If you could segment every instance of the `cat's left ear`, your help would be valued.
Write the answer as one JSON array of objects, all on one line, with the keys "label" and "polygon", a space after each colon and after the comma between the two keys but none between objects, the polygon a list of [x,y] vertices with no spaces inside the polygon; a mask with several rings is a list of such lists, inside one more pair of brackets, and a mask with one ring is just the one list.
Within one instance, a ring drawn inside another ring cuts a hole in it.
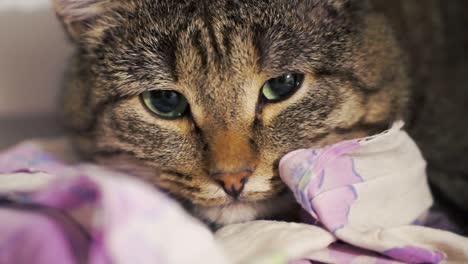
[{"label": "cat's left ear", "polygon": [[312,8],[317,9],[325,9],[329,11],[338,12],[344,12],[352,10],[358,10],[367,9],[371,7],[371,0],[306,0],[298,2],[301,3],[308,9]]},{"label": "cat's left ear", "polygon": [[371,6],[371,0],[303,0],[299,0],[299,8],[306,12],[307,16],[317,23],[328,23],[338,17],[350,17],[347,15],[357,12],[365,11],[370,10]]},{"label": "cat's left ear", "polygon": [[326,0],[323,2],[327,2],[331,5],[338,10],[341,10],[349,8],[366,8],[370,7],[370,0]]},{"label": "cat's left ear", "polygon": [[351,8],[367,8],[371,5],[371,1],[369,0],[306,0],[306,2],[313,3],[316,5],[322,5],[331,7],[337,10],[343,10]]},{"label": "cat's left ear", "polygon": [[107,15],[117,8],[121,7],[121,1],[109,0],[53,0],[55,10],[57,15],[64,25],[67,32],[73,40],[79,40],[96,26],[96,21]]}]

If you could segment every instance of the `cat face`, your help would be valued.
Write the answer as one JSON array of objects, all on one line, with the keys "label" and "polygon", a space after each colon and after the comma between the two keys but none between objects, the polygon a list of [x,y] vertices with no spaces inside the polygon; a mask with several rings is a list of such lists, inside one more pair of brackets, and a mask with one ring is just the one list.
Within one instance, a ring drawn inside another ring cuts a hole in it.
[{"label": "cat face", "polygon": [[212,1],[136,0],[126,1],[82,0],[56,0],[56,9],[77,49],[68,74],[62,102],[65,121],[79,149],[87,158],[126,171],[143,178],[163,189],[188,206],[199,216],[211,222],[223,224],[268,217],[289,208],[293,202],[278,175],[278,163],[282,156],[295,149],[320,146],[370,134],[384,129],[401,115],[406,99],[406,80],[399,50],[383,18],[372,11],[366,1],[349,0],[269,1],[220,0]]}]

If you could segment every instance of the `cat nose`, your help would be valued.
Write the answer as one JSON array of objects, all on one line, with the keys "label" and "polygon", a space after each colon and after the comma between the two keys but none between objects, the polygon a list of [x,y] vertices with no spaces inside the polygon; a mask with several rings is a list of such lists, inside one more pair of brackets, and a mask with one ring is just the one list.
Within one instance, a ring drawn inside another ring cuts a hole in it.
[{"label": "cat nose", "polygon": [[216,173],[213,174],[215,180],[219,183],[226,193],[232,197],[237,200],[240,196],[244,189],[245,185],[252,173],[250,170],[244,170],[244,171],[232,173],[228,172]]}]

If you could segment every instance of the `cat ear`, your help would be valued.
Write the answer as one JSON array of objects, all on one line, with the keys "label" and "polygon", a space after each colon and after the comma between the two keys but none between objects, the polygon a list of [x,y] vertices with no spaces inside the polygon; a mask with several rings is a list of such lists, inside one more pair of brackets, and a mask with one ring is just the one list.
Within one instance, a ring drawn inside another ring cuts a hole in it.
[{"label": "cat ear", "polygon": [[340,14],[349,14],[356,11],[364,11],[369,9],[371,5],[369,0],[306,0],[301,3],[305,5],[303,10],[305,10],[311,19],[317,22],[324,22],[335,17],[340,16]]},{"label": "cat ear", "polygon": [[363,7],[368,7],[370,4],[370,0],[309,0],[309,2],[315,3],[315,5],[329,6],[337,10],[344,10],[348,8]]},{"label": "cat ear", "polygon": [[72,39],[78,40],[92,28],[96,20],[103,16],[107,13],[118,7],[118,1],[112,0],[53,0],[56,13],[60,20],[61,20]]},{"label": "cat ear", "polygon": [[369,0],[327,0],[323,2],[327,2],[330,5],[337,10],[345,10],[350,8],[354,9],[359,8],[369,7],[368,6],[370,2]]}]

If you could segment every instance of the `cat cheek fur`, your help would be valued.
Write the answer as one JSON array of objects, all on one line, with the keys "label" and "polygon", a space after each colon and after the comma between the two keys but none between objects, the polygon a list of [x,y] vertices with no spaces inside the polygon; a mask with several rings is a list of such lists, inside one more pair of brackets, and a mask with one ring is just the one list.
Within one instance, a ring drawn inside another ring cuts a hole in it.
[{"label": "cat cheek fur", "polygon": [[[401,52],[384,18],[370,10],[367,1],[355,0],[264,1],[202,0],[173,1],[137,0],[55,0],[57,13],[77,48],[66,76],[66,85],[62,95],[63,120],[83,157],[139,176],[165,190],[207,220],[222,223],[238,222],[279,213],[271,205],[280,200],[286,204],[294,200],[285,198],[286,187],[277,176],[278,160],[288,152],[300,148],[318,146],[378,132],[403,115],[407,93],[407,84]],[[178,120],[164,120],[149,112],[139,100],[139,94],[150,89],[168,89],[177,91],[186,97],[190,105],[190,113]],[[291,72],[306,73],[304,86],[287,100],[273,104],[260,103],[261,86],[269,79]],[[233,171],[246,167],[254,171],[241,196],[242,203],[235,205],[209,174],[218,169]]]}]

